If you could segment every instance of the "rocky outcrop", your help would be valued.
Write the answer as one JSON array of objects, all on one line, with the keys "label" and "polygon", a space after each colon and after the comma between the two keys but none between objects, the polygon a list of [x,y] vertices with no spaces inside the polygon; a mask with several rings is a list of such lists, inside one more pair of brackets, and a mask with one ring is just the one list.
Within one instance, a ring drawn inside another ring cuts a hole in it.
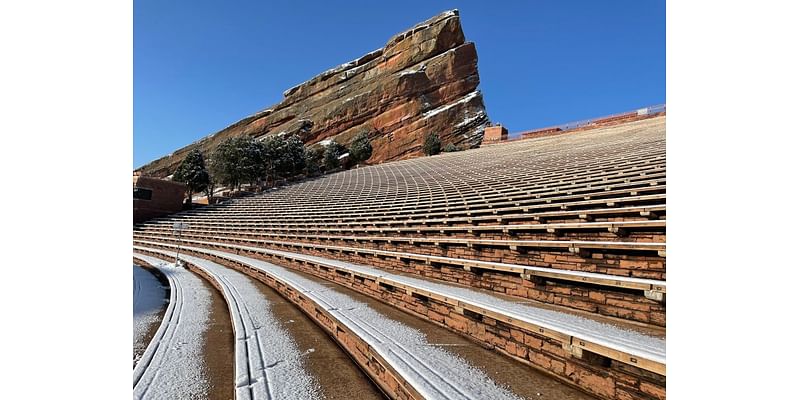
[{"label": "rocky outcrop", "polygon": [[314,144],[332,138],[346,146],[357,133],[368,132],[373,148],[373,154],[368,163],[374,163],[422,156],[421,146],[427,133],[439,133],[443,144],[452,143],[465,147],[477,147],[481,144],[484,127],[490,123],[478,87],[477,55],[474,43],[466,42],[456,10],[443,13],[392,37],[385,46],[358,59],[329,70],[284,92],[284,100],[278,104],[241,120],[220,131],[142,167],[141,172],[146,175],[162,177],[172,174],[189,150],[199,148],[206,152],[212,151],[221,140],[231,136],[246,135],[257,137],[282,133],[299,135],[306,144]]}]

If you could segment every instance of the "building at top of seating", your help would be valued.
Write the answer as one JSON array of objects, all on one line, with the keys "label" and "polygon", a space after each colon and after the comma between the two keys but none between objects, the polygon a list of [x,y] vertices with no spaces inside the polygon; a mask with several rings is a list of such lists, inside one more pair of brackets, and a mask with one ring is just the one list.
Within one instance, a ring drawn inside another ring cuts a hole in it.
[{"label": "building at top of seating", "polygon": [[187,185],[180,183],[151,177],[141,176],[134,172],[133,181],[133,223],[139,223],[154,218],[176,213],[182,210],[187,190]]}]

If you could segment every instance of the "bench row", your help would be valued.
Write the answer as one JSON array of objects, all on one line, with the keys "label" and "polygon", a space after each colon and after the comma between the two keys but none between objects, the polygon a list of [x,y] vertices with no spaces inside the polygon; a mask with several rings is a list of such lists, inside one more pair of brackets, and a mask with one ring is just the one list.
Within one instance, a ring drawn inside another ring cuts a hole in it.
[{"label": "bench row", "polygon": [[[400,252],[339,246],[332,246],[304,243],[260,240],[219,236],[205,237],[207,239],[217,240],[221,242],[210,242],[206,240],[195,240],[153,235],[136,234],[133,240],[155,240],[169,242],[202,244],[222,246],[233,248],[241,247],[226,242],[231,241],[258,244],[268,244],[297,249],[321,249],[326,251],[359,254],[368,254],[376,257],[393,258],[400,260],[413,260],[428,264],[435,263],[460,267],[466,270],[480,269],[517,274],[524,279],[543,278],[585,283],[614,288],[634,289],[643,291],[646,296],[655,297],[659,294],[666,294],[667,286],[665,281],[601,274],[588,272],[567,270],[494,262]],[[572,251],[580,251],[580,247],[566,247]],[[657,244],[661,249],[665,248],[665,244]]]}]

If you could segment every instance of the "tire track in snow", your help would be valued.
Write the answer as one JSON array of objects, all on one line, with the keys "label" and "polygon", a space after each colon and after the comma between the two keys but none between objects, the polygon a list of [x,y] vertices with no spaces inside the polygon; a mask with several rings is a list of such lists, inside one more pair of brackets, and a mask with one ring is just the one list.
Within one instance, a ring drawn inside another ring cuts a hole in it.
[{"label": "tire track in snow", "polygon": [[[376,350],[411,385],[427,399],[467,400],[487,398],[496,399],[515,399],[519,398],[507,389],[499,386],[482,371],[456,355],[427,341],[425,334],[402,323],[384,316],[363,303],[354,300],[345,294],[334,291],[325,286],[282,267],[263,261],[220,251],[182,246],[186,250],[213,255],[243,263],[266,273],[287,285],[291,286],[328,311]],[[134,246],[134,249],[160,252],[164,250]],[[156,243],[160,245],[171,246],[167,244]]]},{"label": "tire track in snow", "polygon": [[[221,290],[229,308],[235,337],[235,367],[236,371],[235,386],[236,398],[245,400],[276,399],[296,400],[321,398],[321,392],[316,380],[303,368],[303,355],[290,335],[270,311],[270,304],[248,277],[241,273],[204,259],[182,254],[180,258],[198,268],[214,279]],[[155,249],[147,250],[170,256],[171,252]]]},{"label": "tire track in snow", "polygon": [[167,263],[157,258],[134,253],[135,257],[159,269],[168,279],[170,286],[170,301],[160,326],[133,371],[133,394],[135,399],[162,398],[201,398],[206,397],[208,382],[202,368],[203,335],[207,326],[210,309],[210,294],[204,285],[202,280],[190,272],[180,268],[169,267]]}]

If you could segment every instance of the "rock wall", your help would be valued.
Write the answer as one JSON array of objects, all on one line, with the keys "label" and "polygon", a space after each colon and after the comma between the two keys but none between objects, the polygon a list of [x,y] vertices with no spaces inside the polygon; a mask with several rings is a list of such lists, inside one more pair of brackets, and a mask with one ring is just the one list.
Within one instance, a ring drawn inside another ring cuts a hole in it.
[{"label": "rock wall", "polygon": [[390,38],[385,46],[358,59],[331,69],[284,92],[284,100],[278,104],[245,118],[222,130],[140,168],[142,174],[160,177],[171,175],[189,151],[197,147],[209,154],[224,138],[246,134],[255,137],[282,133],[299,135],[306,144],[316,144],[331,138],[346,146],[357,133],[368,132],[373,148],[373,154],[368,164],[422,156],[421,148],[425,135],[432,132],[439,134],[443,144],[452,143],[464,147],[477,147],[481,144],[484,128],[490,123],[478,87],[477,54],[474,43],[466,42],[457,10],[445,12]]}]

